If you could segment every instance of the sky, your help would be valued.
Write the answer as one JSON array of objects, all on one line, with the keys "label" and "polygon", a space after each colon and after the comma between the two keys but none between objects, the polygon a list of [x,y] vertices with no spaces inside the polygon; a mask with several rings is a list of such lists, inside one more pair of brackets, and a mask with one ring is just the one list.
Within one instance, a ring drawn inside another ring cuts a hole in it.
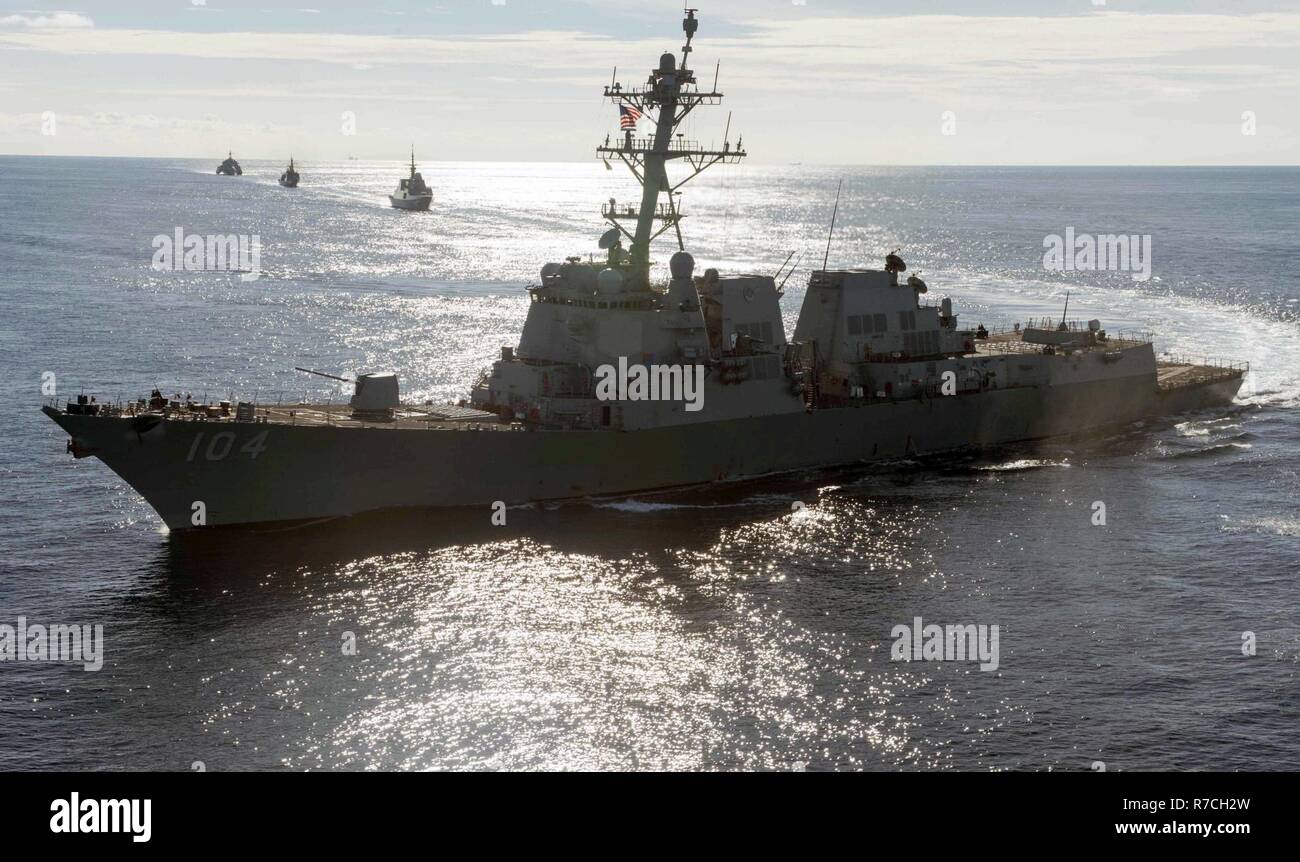
[{"label": "sky", "polygon": [[[662,52],[681,50],[681,5],[663,0],[329,0],[54,0],[0,0],[0,153],[211,158],[232,150],[239,159],[401,159],[412,142],[422,160],[579,161],[594,158],[595,145],[617,129],[617,108],[600,95],[616,67],[624,83],[641,83]],[[692,57],[699,78],[711,84],[717,63],[724,107],[696,111],[684,133],[705,143],[720,141],[728,118],[756,163],[1055,165],[1300,164],[1300,0],[695,0],[701,22]]]}]

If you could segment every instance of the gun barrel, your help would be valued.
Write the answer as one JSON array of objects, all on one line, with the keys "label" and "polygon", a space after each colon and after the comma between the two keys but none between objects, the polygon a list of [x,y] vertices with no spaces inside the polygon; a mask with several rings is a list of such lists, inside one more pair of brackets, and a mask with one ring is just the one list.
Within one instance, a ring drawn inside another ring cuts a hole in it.
[{"label": "gun barrel", "polygon": [[338,381],[348,383],[355,382],[351,380],[334,375],[306,368],[296,367],[294,370],[319,376]]}]

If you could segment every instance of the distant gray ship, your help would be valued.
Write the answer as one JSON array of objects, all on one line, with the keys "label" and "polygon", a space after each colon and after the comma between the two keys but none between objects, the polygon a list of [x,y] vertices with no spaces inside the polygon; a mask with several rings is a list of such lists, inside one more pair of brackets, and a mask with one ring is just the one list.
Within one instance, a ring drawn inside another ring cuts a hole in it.
[{"label": "distant gray ship", "polygon": [[287,169],[283,172],[278,181],[282,187],[291,188],[297,188],[300,181],[300,174],[296,171],[294,162],[292,155]]},{"label": "distant gray ship", "polygon": [[242,176],[242,169],[238,162],[233,159],[233,154],[228,151],[228,157],[220,163],[216,169],[215,173],[219,175],[232,176]]},{"label": "distant gray ship", "polygon": [[389,196],[391,206],[400,209],[422,211],[428,210],[432,201],[432,191],[426,184],[421,174],[417,172],[414,157],[414,150],[412,146],[409,178],[400,179],[397,189]]},{"label": "distant gray ship", "polygon": [[[599,157],[624,161],[643,185],[640,203],[604,207],[611,227],[601,238],[602,258],[544,265],[517,349],[508,348],[472,389],[469,403],[454,407],[403,405],[393,373],[360,375],[347,410],[316,404],[199,404],[154,394],[131,405],[108,405],[88,399],[43,410],[69,433],[73,455],[98,457],[138,491],[173,529],[336,517],[390,508],[478,506],[649,491],[819,467],[984,449],[1014,442],[1095,433],[1150,417],[1229,403],[1240,388],[1245,366],[1157,362],[1150,339],[1109,336],[1099,323],[1031,325],[997,333],[960,327],[950,301],[922,303],[927,286],[915,275],[900,283],[904,260],[890,254],[883,269],[814,270],[791,341],[786,338],[779,306],[781,286],[772,275],[695,274],[695,262],[685,250],[676,191],[711,165],[744,159],[743,142],[708,148],[676,136],[676,128],[694,108],[722,102],[716,85],[703,90],[688,65],[698,21],[688,10],[681,59],[665,53],[643,86],[605,88],[624,116],[622,136],[597,148]],[[650,243],[670,229],[678,240],[667,285],[651,283]],[[670,161],[688,166],[685,179],[672,184],[665,169]],[[641,116],[654,121],[653,134],[638,138],[633,127]]]}]

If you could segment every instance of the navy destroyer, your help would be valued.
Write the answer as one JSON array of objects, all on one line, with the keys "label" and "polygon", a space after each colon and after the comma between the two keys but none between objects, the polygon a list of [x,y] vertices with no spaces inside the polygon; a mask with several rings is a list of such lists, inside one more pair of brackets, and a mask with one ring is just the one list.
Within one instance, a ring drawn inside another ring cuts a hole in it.
[{"label": "navy destroyer", "polygon": [[291,188],[297,188],[300,181],[300,174],[296,171],[292,155],[287,169],[283,172],[278,181],[282,187]]},{"label": "navy destroyer", "polygon": [[432,191],[424,181],[422,176],[417,170],[412,146],[409,177],[399,180],[399,185],[389,197],[391,207],[401,209],[419,211],[428,211],[432,201]]},{"label": "navy destroyer", "polygon": [[242,176],[242,169],[238,162],[233,159],[233,152],[228,152],[227,158],[220,163],[214,172],[218,175],[229,176]]},{"label": "navy destroyer", "polygon": [[[788,338],[782,323],[780,274],[726,274],[698,267],[686,248],[678,196],[681,186],[713,165],[743,161],[743,141],[706,147],[676,134],[683,119],[697,108],[721,104],[716,82],[701,86],[690,63],[698,20],[688,9],[681,57],[666,52],[641,85],[605,87],[624,119],[620,135],[597,147],[598,158],[626,163],[643,188],[639,202],[607,204],[599,258],[575,256],[542,266],[518,346],[506,347],[459,407],[404,404],[395,373],[360,374],[347,409],[321,404],[198,403],[160,394],[124,406],[86,399],[43,408],[70,436],[68,448],[76,457],[96,456],[139,492],[172,529],[328,518],[391,508],[478,506],[648,491],[828,466],[977,450],[1010,443],[1100,432],[1149,417],[1229,403],[1241,386],[1244,366],[1158,362],[1150,339],[1109,335],[1098,321],[1019,326],[996,333],[962,326],[950,300],[927,303],[928,286],[891,253],[882,268],[820,269],[811,274],[794,333]],[[676,242],[665,284],[652,279],[651,243],[669,231]],[[647,137],[635,133],[639,118],[654,124]]]}]

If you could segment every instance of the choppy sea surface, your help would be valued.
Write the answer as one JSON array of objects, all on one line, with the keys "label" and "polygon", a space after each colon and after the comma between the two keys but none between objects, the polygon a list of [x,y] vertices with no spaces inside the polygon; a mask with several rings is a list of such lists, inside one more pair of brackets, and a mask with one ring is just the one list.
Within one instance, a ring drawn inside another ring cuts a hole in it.
[{"label": "choppy sea surface", "polygon": [[[278,188],[279,163],[245,162],[243,178],[215,177],[212,161],[0,158],[0,589],[0,623],[84,623],[104,626],[104,668],[29,662],[0,662],[0,769],[209,769],[893,769],[1186,770],[1300,769],[1300,327],[1300,169],[823,168],[751,165],[705,176],[684,197],[686,245],[702,267],[773,273],[791,250],[803,258],[783,301],[791,331],[810,265],[820,265],[836,181],[845,180],[830,265],[876,266],[895,247],[968,322],[992,325],[1057,314],[1101,319],[1109,330],[1154,330],[1159,352],[1251,361],[1243,395],[1230,407],[1133,427],[1106,439],[1012,449],[977,459],[818,472],[678,493],[516,508],[499,528],[482,512],[416,512],[249,534],[171,536],[139,497],[96,459],[72,460],[61,431],[38,412],[47,371],[63,396],[137,397],[155,386],[209,397],[341,395],[292,369],[397,370],[408,398],[456,399],[522,327],[528,286],[544,262],[595,251],[601,201],[633,193],[627,177],[590,164],[426,164],[434,211],[404,214],[386,206],[401,165],[361,162],[301,165],[302,188]],[[1079,232],[1151,234],[1154,264],[1149,282],[1114,272],[1045,272],[1042,240],[1069,227]],[[152,270],[154,236],[186,233],[258,235],[262,276]],[[893,627],[924,623],[999,625],[998,670],[967,662],[892,662]],[[1107,524],[1093,526],[1094,501],[1106,503]]]}]

